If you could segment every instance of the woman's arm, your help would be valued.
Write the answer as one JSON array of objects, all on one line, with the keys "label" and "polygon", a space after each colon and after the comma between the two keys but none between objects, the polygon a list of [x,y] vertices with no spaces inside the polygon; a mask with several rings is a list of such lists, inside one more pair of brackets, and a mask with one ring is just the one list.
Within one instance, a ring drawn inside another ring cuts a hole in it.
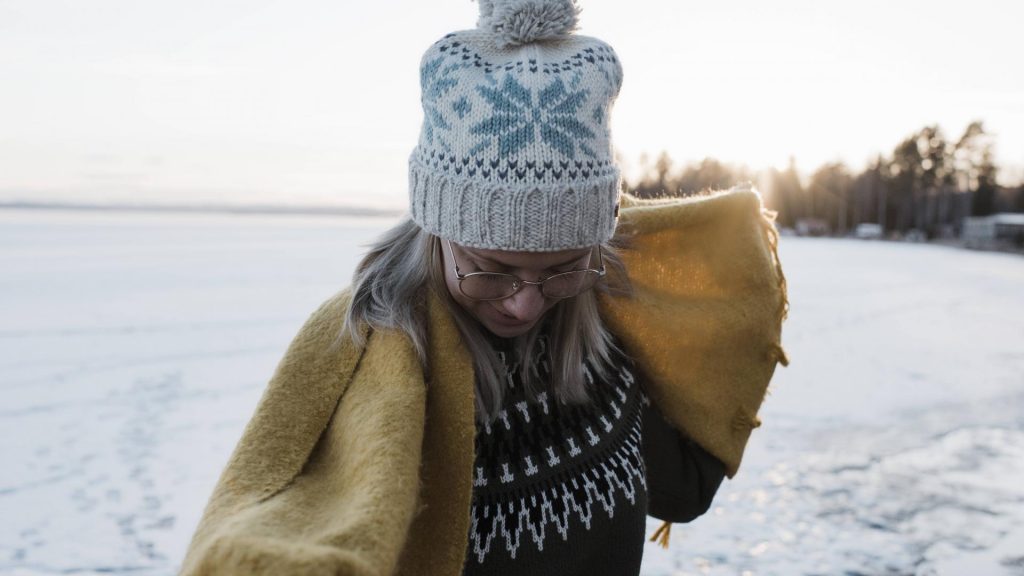
[{"label": "woman's arm", "polygon": [[643,451],[647,475],[648,497],[648,515],[670,522],[690,522],[707,511],[725,475],[724,464],[669,424],[652,404],[644,407],[643,424]]}]

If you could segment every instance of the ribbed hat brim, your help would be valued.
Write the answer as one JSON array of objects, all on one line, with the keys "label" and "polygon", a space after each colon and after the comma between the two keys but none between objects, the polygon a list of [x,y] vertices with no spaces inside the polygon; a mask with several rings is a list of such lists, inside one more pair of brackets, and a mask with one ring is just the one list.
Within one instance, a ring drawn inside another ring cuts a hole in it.
[{"label": "ribbed hat brim", "polygon": [[621,177],[618,171],[594,179],[553,184],[523,183],[495,183],[464,178],[432,171],[418,163],[415,151],[409,161],[409,192],[412,217],[424,230],[462,245],[477,248],[522,251],[553,251],[587,247],[608,241],[614,233],[616,221],[615,207],[620,193]]}]

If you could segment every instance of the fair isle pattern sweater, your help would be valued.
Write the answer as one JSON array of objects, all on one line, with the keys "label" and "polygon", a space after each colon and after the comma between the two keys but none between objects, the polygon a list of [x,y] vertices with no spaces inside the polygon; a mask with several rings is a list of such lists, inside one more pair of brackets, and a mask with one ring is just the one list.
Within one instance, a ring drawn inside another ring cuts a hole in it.
[{"label": "fair isle pattern sweater", "polygon": [[[502,411],[491,425],[478,425],[470,532],[464,574],[545,575],[638,574],[642,555],[647,501],[644,464],[641,451],[643,406],[646,401],[630,360],[615,352],[614,369],[607,380],[595,382],[591,365],[585,365],[592,400],[591,404],[567,407],[543,392],[530,399],[519,376],[519,366],[499,350],[508,370],[508,387]],[[545,382],[551,376],[545,340],[540,339],[541,353],[534,369]]]}]

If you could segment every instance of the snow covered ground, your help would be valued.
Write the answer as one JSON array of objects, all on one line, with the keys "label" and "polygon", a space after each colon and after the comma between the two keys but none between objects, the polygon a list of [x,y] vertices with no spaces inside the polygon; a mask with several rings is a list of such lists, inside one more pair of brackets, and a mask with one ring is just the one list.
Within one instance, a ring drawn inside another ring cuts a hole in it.
[{"label": "snow covered ground", "polygon": [[[283,350],[307,315],[348,280],[361,247],[390,223],[380,219],[90,213],[0,210],[0,574],[170,574],[176,570],[207,496]],[[724,484],[710,513],[690,525],[674,527],[669,551],[648,545],[643,572],[649,575],[716,574],[851,574],[1024,575],[1024,258],[933,246],[785,237],[780,251],[790,284],[792,307],[783,340],[793,364],[778,371],[738,477]]]}]

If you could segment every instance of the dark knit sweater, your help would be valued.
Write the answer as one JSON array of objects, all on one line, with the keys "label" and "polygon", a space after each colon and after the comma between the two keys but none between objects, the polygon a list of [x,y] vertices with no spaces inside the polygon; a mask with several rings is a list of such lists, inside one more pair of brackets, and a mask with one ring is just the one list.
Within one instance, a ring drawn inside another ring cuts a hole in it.
[{"label": "dark knit sweater", "polygon": [[[592,402],[585,405],[561,405],[547,392],[529,400],[515,363],[499,352],[510,372],[503,410],[492,425],[478,425],[471,525],[464,574],[550,575],[638,574],[642,556],[647,505],[647,494],[642,453],[642,410],[647,401],[634,374],[632,362],[616,352],[613,371],[605,381],[594,381],[595,370],[587,363],[587,375]],[[545,350],[534,365],[543,383],[550,380],[550,364]]]}]

